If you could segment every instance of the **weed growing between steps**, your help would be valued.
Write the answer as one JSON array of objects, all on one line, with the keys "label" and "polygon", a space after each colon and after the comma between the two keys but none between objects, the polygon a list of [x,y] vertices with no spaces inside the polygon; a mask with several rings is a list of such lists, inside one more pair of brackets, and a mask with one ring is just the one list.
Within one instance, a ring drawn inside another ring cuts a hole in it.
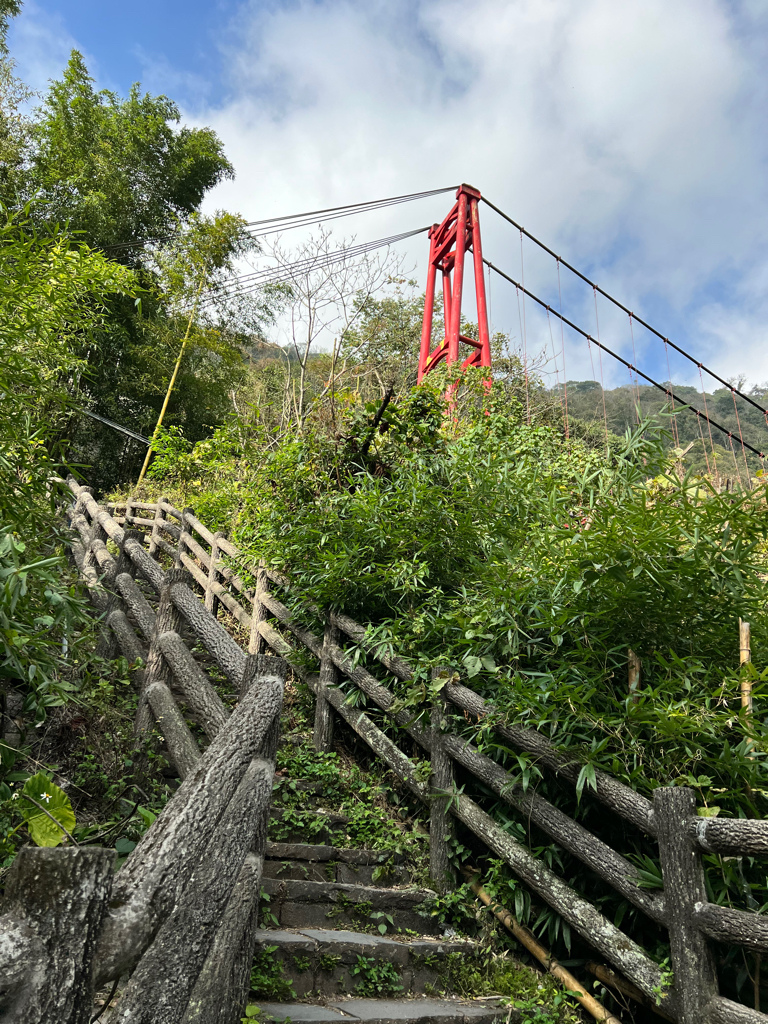
[{"label": "weed growing between steps", "polygon": [[266,1001],[286,1001],[296,999],[296,992],[291,979],[286,975],[282,964],[274,955],[278,947],[274,945],[268,945],[260,948],[255,954],[251,972],[251,994],[256,998],[260,998]]},{"label": "weed growing between steps", "polygon": [[403,993],[403,986],[400,981],[400,975],[396,965],[388,961],[380,961],[375,958],[358,955],[356,959],[356,963],[351,969],[350,974],[356,979],[355,988],[355,994],[362,998],[383,998]]}]

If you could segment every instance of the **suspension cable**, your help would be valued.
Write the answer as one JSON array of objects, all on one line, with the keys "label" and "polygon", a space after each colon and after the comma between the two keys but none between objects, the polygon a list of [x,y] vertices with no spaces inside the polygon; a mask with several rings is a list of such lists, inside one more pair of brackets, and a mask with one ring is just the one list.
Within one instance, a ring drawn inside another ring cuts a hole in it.
[{"label": "suspension cable", "polygon": [[[270,229],[262,232],[248,231],[254,238],[279,231],[343,217],[369,212],[454,191],[457,186],[442,188],[359,203],[316,210],[247,222],[245,226],[250,229],[270,225]],[[117,243],[103,247],[104,251],[110,251],[114,249],[135,248],[148,244],[165,242],[178,237],[177,233],[141,239],[133,242]],[[283,225],[278,228],[273,225]]]},{"label": "suspension cable", "polygon": [[[552,308],[549,304],[529,290],[524,289],[522,285],[484,257],[483,262],[496,273],[517,288],[524,292],[539,305],[550,312],[583,337],[594,344],[633,371],[660,391],[675,400],[698,416],[703,415],[701,411],[675,394],[671,389],[661,384],[589,334],[565,316]],[[732,432],[707,416],[708,423],[713,426],[727,436],[732,438]],[[761,458],[765,458],[765,454],[746,442],[743,442],[744,448]]]},{"label": "suspension cable", "polygon": [[728,382],[689,353],[676,344],[630,310],[618,300],[599,286],[556,253],[543,242],[524,228],[517,222],[483,196],[481,200],[509,223],[555,259],[588,285],[593,288],[624,312],[629,314],[642,326],[697,366],[701,368],[725,387],[732,391],[764,414],[768,415],[768,410],[750,397],[734,387]]}]

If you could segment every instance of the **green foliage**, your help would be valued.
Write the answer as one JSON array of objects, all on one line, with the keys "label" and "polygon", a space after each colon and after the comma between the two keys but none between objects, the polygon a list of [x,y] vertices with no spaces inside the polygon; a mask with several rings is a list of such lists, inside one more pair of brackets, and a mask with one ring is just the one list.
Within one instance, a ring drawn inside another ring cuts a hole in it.
[{"label": "green foliage", "polygon": [[403,991],[398,967],[389,961],[358,955],[355,963],[350,970],[351,977],[358,979],[355,984],[355,991],[358,996],[365,998],[384,998]]},{"label": "green foliage", "polygon": [[276,945],[263,945],[255,954],[251,972],[251,994],[257,998],[278,1001],[283,1001],[296,998],[296,993],[292,981],[285,973],[283,963],[274,956],[278,948]]},{"label": "green foliage", "polygon": [[61,704],[75,688],[64,676],[65,660],[62,656],[61,644],[70,642],[77,648],[77,630],[86,618],[86,605],[73,586],[62,586],[62,561],[59,557],[37,558],[27,556],[27,546],[6,527],[0,527],[0,648],[3,656],[0,665],[0,678],[15,686],[24,686],[26,690],[25,710],[34,721],[41,722],[45,716],[45,708]]},{"label": "green foliage", "polygon": [[[36,845],[46,847],[56,847],[66,838],[66,834],[74,831],[76,820],[69,797],[45,772],[39,772],[26,781],[20,792],[16,792],[10,799],[18,801],[17,807],[23,817],[31,838]],[[63,827],[58,827],[57,822]]]},{"label": "green foliage", "polygon": [[[134,86],[124,101],[108,90],[96,91],[81,54],[74,50],[61,80],[53,83],[34,127],[30,188],[45,199],[46,219],[68,223],[71,230],[82,232],[90,243],[105,247],[160,238],[174,232],[178,223],[198,208],[206,192],[225,177],[233,177],[232,167],[224,156],[220,141],[209,128],[174,128],[181,118],[177,106],[166,97],[151,97]],[[136,255],[123,249],[119,258],[133,261]]]}]

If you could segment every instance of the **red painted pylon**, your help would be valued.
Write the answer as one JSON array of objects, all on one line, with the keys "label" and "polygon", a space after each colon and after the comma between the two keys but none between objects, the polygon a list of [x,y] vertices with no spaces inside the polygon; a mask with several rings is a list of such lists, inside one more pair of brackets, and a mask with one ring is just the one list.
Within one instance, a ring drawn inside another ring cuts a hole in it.
[{"label": "red painted pylon", "polygon": [[[455,205],[442,223],[429,229],[430,251],[418,372],[418,384],[443,358],[449,366],[460,359],[460,345],[470,346],[471,350],[461,364],[463,370],[470,366],[491,367],[491,353],[478,207],[481,192],[463,183],[457,190]],[[460,329],[465,255],[468,251],[472,253],[477,306],[478,340],[462,335]],[[445,338],[430,353],[436,278],[438,270],[442,274]]]}]

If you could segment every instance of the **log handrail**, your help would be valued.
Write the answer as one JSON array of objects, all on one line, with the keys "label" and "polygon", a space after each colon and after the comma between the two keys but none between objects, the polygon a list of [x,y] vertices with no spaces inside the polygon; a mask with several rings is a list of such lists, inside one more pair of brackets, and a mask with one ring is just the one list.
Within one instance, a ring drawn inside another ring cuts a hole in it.
[{"label": "log handrail", "polygon": [[[131,509],[156,510],[155,520],[131,518],[131,525],[151,525],[157,550],[170,554],[191,573],[205,600],[184,584],[171,582],[172,602],[230,680],[241,687],[248,658],[228,630],[205,610],[219,606],[250,634],[249,651],[271,650],[288,660],[317,697],[316,742],[327,745],[331,725],[326,708],[339,715],[415,795],[431,806],[436,798],[413,760],[364,712],[350,705],[339,681],[351,682],[435,759],[438,754],[468,771],[602,878],[607,884],[671,934],[675,985],[665,988],[661,970],[630,939],[497,825],[475,802],[458,790],[449,802],[449,811],[509,864],[518,875],[647,996],[664,995],[664,1011],[682,1024],[736,1024],[740,1021],[767,1022],[768,1017],[718,996],[707,940],[735,943],[768,953],[768,925],[762,915],[715,906],[700,895],[701,866],[693,870],[682,849],[689,849],[698,866],[701,852],[738,856],[768,856],[768,822],[697,818],[693,793],[683,787],[657,792],[653,803],[604,771],[596,771],[593,798],[661,844],[665,889],[662,896],[641,889],[637,870],[628,860],[537,793],[524,791],[511,774],[460,736],[435,727],[434,709],[422,725],[398,705],[391,690],[343,648],[344,636],[401,681],[414,679],[413,665],[384,645],[371,642],[368,629],[339,611],[325,615],[310,604],[298,602],[302,621],[266,584],[290,594],[290,581],[276,569],[260,568],[255,592],[238,574],[239,549],[224,537],[209,530],[191,513],[161,501],[153,504],[131,502]],[[509,723],[492,704],[450,675],[440,692],[466,718],[485,722],[516,749],[531,754],[538,766],[573,784],[585,763],[578,753],[559,750],[539,731]],[[170,631],[157,639],[189,706],[215,744],[231,719],[204,673],[195,664],[177,633]],[[95,599],[102,579],[114,581],[113,560],[98,533],[121,545],[123,530],[86,490],[70,485],[77,502],[80,563]],[[124,544],[137,570],[159,592],[167,574],[135,539]],[[146,638],[150,624],[135,581],[116,583]],[[111,613],[109,622],[124,649],[141,650],[141,642],[123,613]],[[321,676],[307,669],[287,633],[320,662]],[[157,533],[166,527],[165,514],[182,523],[172,531],[178,547],[158,541]],[[172,696],[154,683],[149,689],[159,707]],[[306,615],[318,622],[318,632],[303,624]],[[184,740],[178,740],[179,760],[184,760]]]}]

